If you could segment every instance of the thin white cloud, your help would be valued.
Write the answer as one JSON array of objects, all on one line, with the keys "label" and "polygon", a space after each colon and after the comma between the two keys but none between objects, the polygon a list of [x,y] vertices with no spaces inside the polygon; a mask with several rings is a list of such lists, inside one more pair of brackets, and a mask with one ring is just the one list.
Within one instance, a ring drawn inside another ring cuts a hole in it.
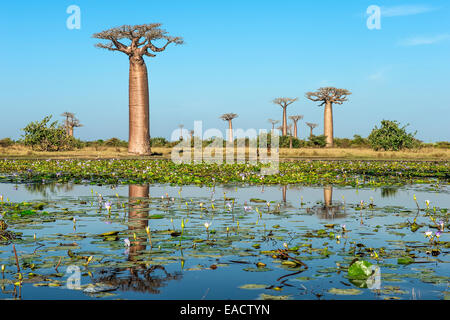
[{"label": "thin white cloud", "polygon": [[409,46],[428,45],[433,44],[448,40],[450,39],[450,34],[441,34],[441,35],[425,37],[416,37],[403,40],[398,43],[402,46]]},{"label": "thin white cloud", "polygon": [[404,16],[415,15],[429,12],[437,10],[437,8],[428,6],[426,5],[398,5],[400,6],[385,7],[381,7],[381,17],[391,17]]},{"label": "thin white cloud", "polygon": [[386,73],[391,68],[385,67],[368,76],[369,79],[372,80],[376,81],[383,80],[385,79]]}]

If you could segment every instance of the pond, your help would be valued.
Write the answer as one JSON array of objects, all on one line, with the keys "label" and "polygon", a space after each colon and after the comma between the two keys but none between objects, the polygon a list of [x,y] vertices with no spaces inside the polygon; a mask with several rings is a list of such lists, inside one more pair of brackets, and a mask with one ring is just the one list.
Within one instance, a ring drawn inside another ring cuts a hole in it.
[{"label": "pond", "polygon": [[[349,186],[305,187],[294,185],[280,186],[218,185],[213,187],[173,186],[163,184],[141,185],[100,186],[74,184],[26,184],[0,183],[2,227],[0,234],[0,265],[4,266],[2,273],[0,299],[47,299],[294,299],[449,299],[449,262],[448,209],[450,205],[449,188],[445,185],[427,184],[377,188],[357,188]],[[361,271],[366,262],[371,274],[359,278],[350,273],[350,269]]]}]

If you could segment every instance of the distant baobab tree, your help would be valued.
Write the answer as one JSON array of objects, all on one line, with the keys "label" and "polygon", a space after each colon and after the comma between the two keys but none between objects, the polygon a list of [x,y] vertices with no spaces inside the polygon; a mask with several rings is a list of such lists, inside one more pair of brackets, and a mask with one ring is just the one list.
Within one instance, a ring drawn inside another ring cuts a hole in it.
[{"label": "distant baobab tree", "polygon": [[321,102],[320,106],[325,105],[324,114],[324,134],[326,137],[326,147],[333,147],[333,119],[332,104],[341,104],[347,100],[347,96],[352,94],[351,92],[345,89],[340,89],[332,87],[323,87],[319,88],[317,92],[307,92],[306,97],[311,100],[317,102]]},{"label": "distant baobab tree", "polygon": [[[165,50],[169,44],[173,43],[177,45],[183,44],[183,38],[168,36],[166,30],[160,29],[161,23],[154,23],[131,26],[125,25],[94,34],[93,37],[99,39],[108,40],[107,44],[97,43],[96,47],[124,53],[128,56],[130,65],[129,70],[129,143],[128,152],[136,154],[145,155],[151,154],[149,122],[149,100],[148,77],[144,56],[153,57],[157,56],[151,52],[161,52]],[[161,47],[156,47],[152,41],[159,41],[165,39],[165,44]],[[124,38],[128,43],[119,42]]]},{"label": "distant baobab tree", "polygon": [[314,136],[313,135],[313,129],[317,127],[319,125],[315,123],[312,123],[306,122],[306,125],[310,127],[310,137]]},{"label": "distant baobab tree", "polygon": [[298,138],[298,134],[297,123],[299,120],[303,119],[303,115],[296,115],[288,117],[293,121],[294,125],[294,137],[297,138]]},{"label": "distant baobab tree", "polygon": [[83,126],[75,116],[75,114],[70,112],[64,112],[61,116],[65,117],[64,124],[65,129],[68,136],[72,136],[73,137],[74,128],[77,127],[81,127]]},{"label": "distant baobab tree", "polygon": [[229,125],[229,133],[228,141],[231,142],[233,141],[232,123],[232,120],[238,117],[238,115],[233,113],[226,113],[228,114],[224,114],[219,118],[225,121],[228,121]]},{"label": "distant baobab tree", "polygon": [[298,98],[277,98],[272,101],[272,102],[279,105],[283,108],[282,131],[282,135],[285,136],[287,135],[287,106],[288,106],[298,100]]},{"label": "distant baobab tree", "polygon": [[193,140],[194,130],[190,130],[189,133],[191,142]]},{"label": "distant baobab tree", "polygon": [[275,125],[279,123],[280,121],[278,120],[268,119],[268,122],[272,124],[272,133],[275,129]]}]

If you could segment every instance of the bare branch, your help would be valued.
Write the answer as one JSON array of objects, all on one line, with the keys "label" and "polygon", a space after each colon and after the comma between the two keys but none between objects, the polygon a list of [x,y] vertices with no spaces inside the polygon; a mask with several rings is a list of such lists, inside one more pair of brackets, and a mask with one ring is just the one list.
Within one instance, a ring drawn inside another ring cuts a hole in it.
[{"label": "bare branch", "polygon": [[272,102],[279,105],[283,108],[285,108],[291,104],[298,100],[298,98],[277,98],[272,101]]},{"label": "bare branch", "polygon": [[[177,45],[184,43],[182,37],[176,37],[168,36],[166,31],[160,28],[161,24],[159,23],[136,25],[135,26],[125,25],[100,32],[93,35],[94,38],[111,41],[105,44],[101,43],[98,43],[94,46],[113,51],[120,51],[125,53],[128,55],[141,56],[145,55],[150,57],[154,57],[156,56],[147,50],[149,49],[154,52],[163,52],[170,43],[174,43]],[[151,41],[155,40],[167,40],[166,44],[162,47],[156,47]],[[130,41],[130,45],[128,46],[118,40],[124,39]]]},{"label": "bare branch", "polygon": [[225,121],[230,121],[238,117],[238,115],[233,113],[226,113],[228,114],[224,114],[221,116],[219,118]]},{"label": "bare branch", "polygon": [[305,96],[310,100],[317,102],[321,102],[320,106],[325,105],[323,104],[330,103],[341,104],[347,100],[347,96],[352,94],[351,92],[345,89],[340,89],[332,87],[323,87],[318,89],[318,91],[314,92],[307,92]]}]

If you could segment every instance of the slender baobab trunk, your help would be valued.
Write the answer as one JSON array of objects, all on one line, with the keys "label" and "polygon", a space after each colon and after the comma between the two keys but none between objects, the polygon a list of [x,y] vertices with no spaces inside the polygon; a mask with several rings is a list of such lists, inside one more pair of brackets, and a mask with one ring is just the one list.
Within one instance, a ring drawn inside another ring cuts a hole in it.
[{"label": "slender baobab trunk", "polygon": [[326,188],[325,186],[323,190],[324,194],[324,200],[326,207],[331,206],[332,202],[332,190],[333,192],[332,186],[327,186]]},{"label": "slender baobab trunk", "polygon": [[227,121],[229,122],[229,135],[228,139],[230,143],[231,142],[233,141],[233,135],[232,122],[231,120]]},{"label": "slender baobab trunk", "polygon": [[310,138],[314,137],[313,136],[313,129],[314,128],[310,127]]},{"label": "slender baobab trunk", "polygon": [[148,77],[146,65],[142,57],[138,58],[130,57],[129,82],[129,143],[128,152],[143,155],[151,154],[149,128],[149,100]]},{"label": "slender baobab trunk", "polygon": [[297,129],[297,122],[295,122],[294,125],[294,137],[297,138],[298,138]]},{"label": "slender baobab trunk", "polygon": [[326,137],[326,147],[333,147],[333,122],[332,103],[330,102],[326,102],[324,112],[324,134]]},{"label": "slender baobab trunk", "polygon": [[285,136],[287,135],[287,115],[286,113],[287,109],[285,106],[283,109],[283,120],[282,131],[282,135]]}]

